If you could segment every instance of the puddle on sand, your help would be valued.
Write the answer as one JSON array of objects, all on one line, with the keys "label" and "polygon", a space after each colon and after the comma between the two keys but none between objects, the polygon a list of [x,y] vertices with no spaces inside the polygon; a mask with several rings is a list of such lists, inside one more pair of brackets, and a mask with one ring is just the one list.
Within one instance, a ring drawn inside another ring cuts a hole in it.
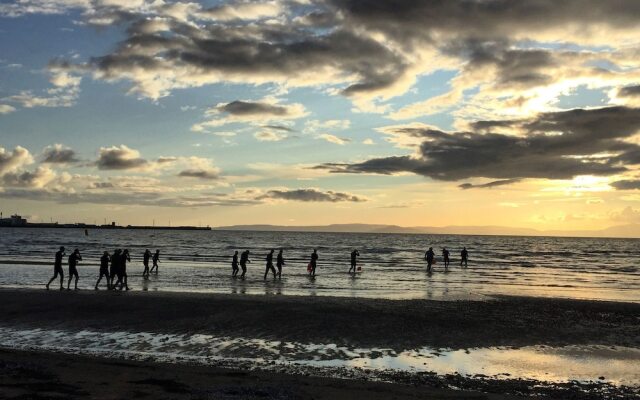
[{"label": "puddle on sand", "polygon": [[278,365],[289,364],[318,367],[356,367],[375,370],[391,370],[411,372],[433,372],[439,375],[457,373],[470,376],[483,375],[503,379],[525,378],[549,382],[586,381],[599,381],[617,385],[640,387],[640,349],[602,346],[570,346],[560,347],[532,346],[515,349],[503,348],[482,348],[463,350],[447,351],[425,348],[401,351],[379,348],[351,348],[328,344],[308,344],[293,342],[221,337],[199,334],[159,334],[148,332],[107,332],[83,330],[74,332],[61,330],[31,329],[24,330],[0,327],[0,347],[26,349],[36,349],[69,353],[95,354],[111,357],[122,357],[130,359],[178,362],[186,361],[207,364],[219,362],[249,361],[257,364],[274,363]]}]

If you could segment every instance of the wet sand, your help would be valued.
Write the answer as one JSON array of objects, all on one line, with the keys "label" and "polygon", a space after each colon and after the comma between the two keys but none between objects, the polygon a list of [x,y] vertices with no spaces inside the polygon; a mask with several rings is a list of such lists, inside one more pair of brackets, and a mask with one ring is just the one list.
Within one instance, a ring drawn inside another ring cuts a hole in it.
[{"label": "wet sand", "polygon": [[484,394],[473,391],[463,391],[403,384],[396,384],[324,377],[315,377],[256,371],[243,371],[212,367],[103,359],[83,356],[0,350],[0,396],[10,399],[73,399],[88,398],[111,399],[214,399],[218,400],[237,399],[276,399],[280,400],[307,399],[368,399],[372,400],[395,399],[401,400],[420,399],[512,399],[516,397],[497,394]]},{"label": "wet sand", "polygon": [[80,291],[76,292],[15,289],[0,289],[0,313],[3,324],[26,328],[116,330],[167,333],[197,333],[224,336],[296,341],[304,343],[334,343],[338,345],[403,349],[425,346],[436,348],[463,349],[476,347],[546,345],[558,346],[588,344],[640,347],[640,304],[535,298],[499,297],[484,301],[383,300],[317,297],[226,295],[188,293]]},{"label": "wet sand", "polygon": [[[173,334],[197,334],[316,343],[334,343],[339,345],[407,349],[423,346],[452,349],[500,346],[515,347],[537,345],[561,346],[594,344],[640,348],[640,304],[516,297],[497,297],[482,301],[382,300],[315,297],[224,295],[190,293],[77,291],[0,289],[0,325],[5,327],[74,330],[149,332]],[[164,365],[156,360],[138,361],[100,358],[95,356],[0,349],[0,398],[95,398],[288,399],[361,398],[378,399],[459,398],[506,399],[512,396],[543,396],[547,398],[598,399],[638,398],[640,388],[618,387],[602,382],[579,382],[552,383],[514,377],[457,374],[437,375],[431,372],[373,371],[356,367],[327,369],[293,364],[257,366],[250,360],[214,363],[206,366],[185,362]]]}]

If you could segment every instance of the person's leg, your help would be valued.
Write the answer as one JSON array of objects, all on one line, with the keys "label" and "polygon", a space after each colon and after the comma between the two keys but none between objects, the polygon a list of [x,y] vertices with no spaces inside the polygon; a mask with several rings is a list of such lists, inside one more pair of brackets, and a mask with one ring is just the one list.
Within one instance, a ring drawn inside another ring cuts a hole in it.
[{"label": "person's leg", "polygon": [[128,283],[128,276],[126,272],[124,274],[124,285],[126,290],[129,290]]},{"label": "person's leg", "polygon": [[241,278],[242,279],[244,279],[246,274],[246,266],[245,264],[241,264],[242,271]]},{"label": "person's leg", "polygon": [[46,289],[49,290],[49,287],[52,282],[58,277],[59,273],[58,269],[54,269],[54,274],[53,276],[46,285]]},{"label": "person's leg", "polygon": [[74,272],[75,277],[74,288],[76,291],[78,288],[79,275],[76,269]]}]

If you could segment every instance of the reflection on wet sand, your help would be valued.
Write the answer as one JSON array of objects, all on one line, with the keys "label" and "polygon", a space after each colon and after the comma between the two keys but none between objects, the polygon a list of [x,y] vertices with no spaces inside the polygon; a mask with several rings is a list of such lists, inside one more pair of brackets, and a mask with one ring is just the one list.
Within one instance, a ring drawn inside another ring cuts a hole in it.
[{"label": "reflection on wet sand", "polygon": [[548,382],[587,381],[603,381],[611,384],[640,387],[640,349],[600,346],[567,346],[563,347],[529,346],[516,349],[504,348],[483,348],[451,351],[428,348],[411,349],[400,351],[382,348],[353,348],[331,344],[316,344],[256,339],[217,337],[209,335],[165,334],[146,332],[103,332],[86,330],[73,332],[58,330],[32,329],[22,330],[0,327],[0,347],[25,349],[37,349],[75,353],[95,354],[120,357],[175,362],[186,360],[207,364],[222,360],[231,361],[245,360],[256,363],[273,362],[277,364],[287,364],[292,363],[314,367],[356,367],[374,370],[394,370],[410,372],[434,372],[440,375],[455,373],[467,376],[490,376],[498,379],[515,378],[533,379]]}]

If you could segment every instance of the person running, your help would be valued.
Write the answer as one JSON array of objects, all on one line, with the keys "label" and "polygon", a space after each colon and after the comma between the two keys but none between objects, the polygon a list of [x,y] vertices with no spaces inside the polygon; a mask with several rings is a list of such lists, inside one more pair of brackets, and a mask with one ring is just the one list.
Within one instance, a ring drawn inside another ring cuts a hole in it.
[{"label": "person running", "polygon": [[353,272],[355,275],[356,271],[357,261],[357,257],[361,255],[357,249],[354,249],[351,253],[351,265],[349,271],[350,274],[353,269]]},{"label": "person running", "polygon": [[430,272],[431,272],[431,268],[433,263],[434,263],[434,259],[435,255],[432,248],[430,247],[425,254],[425,256],[424,258],[427,262],[427,271]]},{"label": "person running", "polygon": [[68,257],[68,261],[69,273],[67,290],[70,290],[70,285],[71,281],[75,276],[74,290],[78,290],[77,284],[79,279],[79,275],[77,271],[77,266],[78,262],[82,260],[82,258],[80,254],[79,249],[76,248],[72,254]]},{"label": "person running", "polygon": [[236,250],[232,258],[232,277],[236,278],[239,271],[238,260],[238,251]]},{"label": "person running", "polygon": [[114,290],[115,288],[114,279],[121,274],[119,272],[122,254],[121,249],[116,249],[113,254],[111,258],[111,263],[109,277],[109,289]]},{"label": "person running", "polygon": [[266,280],[269,270],[273,273],[274,280],[276,277],[276,272],[273,263],[273,257],[274,249],[270,249],[272,250],[267,254],[266,259],[266,267],[264,277],[263,279]]},{"label": "person running", "polygon": [[310,276],[315,277],[316,273],[317,262],[318,258],[317,249],[314,249],[313,252],[310,257],[310,261],[309,266],[310,266],[309,271]]},{"label": "person running", "polygon": [[250,263],[249,257],[250,251],[246,249],[241,255],[240,261],[240,265],[242,269],[241,279],[244,279],[247,271],[246,263]]},{"label": "person running", "polygon": [[51,283],[60,275],[60,290],[64,290],[63,286],[64,274],[62,266],[62,261],[65,254],[65,249],[62,245],[55,254],[54,267],[54,274],[53,276],[46,285],[46,289],[48,290]]},{"label": "person running", "polygon": [[106,251],[105,251],[102,256],[100,260],[100,266],[99,277],[95,285],[95,290],[98,290],[98,286],[103,276],[106,278],[107,284],[107,288],[109,288],[109,263],[111,259],[110,254]]},{"label": "person running", "polygon": [[278,271],[278,278],[281,278],[282,268],[285,264],[285,261],[283,257],[283,249],[280,249],[278,254],[277,256],[277,260],[276,264]]},{"label": "person running", "polygon": [[143,273],[143,277],[148,278],[150,273],[149,266],[149,261],[152,255],[148,248],[146,249],[143,255],[143,262],[144,268]]},{"label": "person running", "polygon": [[151,270],[151,272],[153,272],[155,268],[155,272],[157,275],[158,271],[158,266],[160,254],[160,250],[156,250],[152,258],[153,264]]},{"label": "person running", "polygon": [[442,248],[442,253],[444,264],[445,269],[449,269],[448,268],[450,261],[449,257],[450,253],[446,248]]},{"label": "person running", "polygon": [[468,252],[465,246],[463,249],[461,252],[461,257],[460,266],[462,267],[464,263],[464,265],[465,269],[467,266],[468,256]]}]

